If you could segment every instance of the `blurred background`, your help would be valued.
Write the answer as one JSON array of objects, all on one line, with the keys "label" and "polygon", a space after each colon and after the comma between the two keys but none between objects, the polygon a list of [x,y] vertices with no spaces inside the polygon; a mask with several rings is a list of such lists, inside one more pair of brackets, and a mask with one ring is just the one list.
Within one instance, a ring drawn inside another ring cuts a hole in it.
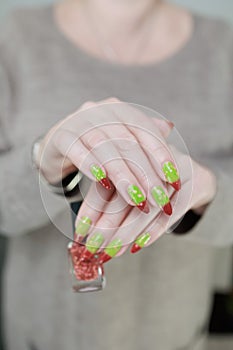
[{"label": "blurred background", "polygon": [[[216,266],[216,292],[213,296],[213,310],[210,319],[210,331],[209,350],[233,350],[233,264],[229,264],[229,261],[232,261],[232,248],[219,250],[221,265]],[[227,21],[233,23],[233,0],[169,0],[171,2],[182,5],[196,12],[206,15],[225,19]],[[41,5],[57,1],[55,0],[0,0],[0,21],[2,21],[9,11],[16,7],[19,7],[23,5]],[[7,247],[7,242],[5,238],[0,235],[0,277],[3,266]],[[1,340],[2,338],[2,333],[0,328],[0,350],[3,349]]]},{"label": "blurred background", "polygon": [[[233,0],[170,0],[170,2],[180,4],[189,8],[195,11],[205,14],[217,17],[221,17],[233,22]],[[49,3],[57,1],[55,0],[0,0],[0,17],[4,16],[8,11],[15,7],[22,5],[36,5]]]}]

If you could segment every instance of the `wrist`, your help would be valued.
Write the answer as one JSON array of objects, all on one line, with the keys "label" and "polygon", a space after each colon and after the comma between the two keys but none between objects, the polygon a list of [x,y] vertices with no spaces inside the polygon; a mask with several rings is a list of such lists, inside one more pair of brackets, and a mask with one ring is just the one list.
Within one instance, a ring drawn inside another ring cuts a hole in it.
[{"label": "wrist", "polygon": [[202,188],[198,190],[201,195],[197,202],[191,208],[196,214],[201,215],[202,215],[214,199],[217,191],[217,180],[215,175],[213,172],[206,168],[202,169],[204,170],[201,175],[202,182]]}]

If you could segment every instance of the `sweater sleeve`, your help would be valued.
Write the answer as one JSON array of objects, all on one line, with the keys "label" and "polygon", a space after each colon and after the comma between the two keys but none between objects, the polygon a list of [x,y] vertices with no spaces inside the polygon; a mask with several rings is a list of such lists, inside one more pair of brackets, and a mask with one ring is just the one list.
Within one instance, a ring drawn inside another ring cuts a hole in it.
[{"label": "sweater sleeve", "polygon": [[[35,169],[33,169],[31,162],[31,147],[35,139],[42,135],[45,131],[43,125],[34,128],[31,133],[23,137],[17,137],[17,128],[23,128],[14,112],[17,108],[17,99],[20,89],[17,76],[19,63],[17,53],[17,47],[20,47],[19,38],[20,34],[14,19],[14,15],[11,15],[1,29],[0,40],[0,230],[1,234],[9,236],[15,236],[27,233],[33,230],[46,225],[68,205],[67,200],[49,192],[45,186],[39,184],[39,178]],[[46,205],[45,207],[42,197],[42,193],[45,201]]]},{"label": "sweater sleeve", "polygon": [[[224,39],[226,44],[226,49],[222,53],[224,68],[226,69],[227,81],[226,109],[229,113],[225,116],[220,116],[215,122],[216,130],[220,129],[221,118],[227,118],[227,123],[230,133],[226,129],[226,135],[220,133],[219,137],[225,137],[228,141],[228,147],[223,149],[220,145],[218,152],[213,153],[206,154],[204,149],[201,159],[202,164],[206,165],[216,175],[217,181],[217,192],[214,200],[210,203],[202,216],[196,220],[190,230],[184,235],[177,235],[177,239],[183,239],[189,241],[193,241],[221,247],[227,246],[233,244],[233,159],[233,31],[230,25],[227,25],[227,31]],[[226,136],[230,134],[230,138]],[[216,138],[216,142],[218,142],[218,138]]]}]

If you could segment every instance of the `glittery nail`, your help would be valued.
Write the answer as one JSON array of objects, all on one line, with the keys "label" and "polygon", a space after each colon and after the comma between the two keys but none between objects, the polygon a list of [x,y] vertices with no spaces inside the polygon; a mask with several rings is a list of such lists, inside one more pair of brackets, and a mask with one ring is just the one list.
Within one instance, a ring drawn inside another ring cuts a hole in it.
[{"label": "glittery nail", "polygon": [[105,188],[109,190],[111,189],[111,185],[110,181],[106,175],[106,174],[102,168],[96,165],[92,165],[90,169],[92,174],[99,183]]},{"label": "glittery nail", "polygon": [[180,179],[176,168],[172,162],[168,161],[163,164],[163,168],[162,169],[165,175],[166,179],[174,189],[178,191],[181,187]]},{"label": "glittery nail", "polygon": [[92,221],[89,217],[85,216],[83,216],[78,222],[76,227],[75,232],[76,235],[75,240],[79,240],[80,238],[84,238],[87,234],[90,227],[92,223]]},{"label": "glittery nail", "polygon": [[158,205],[158,206],[162,208],[164,212],[168,215],[171,215],[172,213],[172,207],[169,198],[166,194],[162,187],[158,186],[157,186],[152,189],[152,195],[155,201]]},{"label": "glittery nail", "polygon": [[149,213],[149,207],[146,199],[141,190],[135,185],[130,185],[128,188],[128,193],[131,199],[136,205],[140,210],[146,213]]},{"label": "glittery nail", "polygon": [[144,233],[139,236],[135,241],[131,249],[131,253],[135,253],[140,250],[144,247],[146,243],[148,243],[151,237],[150,233],[146,232],[148,233]]},{"label": "glittery nail", "polygon": [[100,258],[101,263],[104,263],[108,261],[114,257],[120,250],[122,247],[122,243],[121,239],[117,238],[112,241],[111,241],[100,255],[99,260]]},{"label": "glittery nail", "polygon": [[81,257],[82,260],[90,260],[100,247],[104,241],[104,237],[102,233],[95,233],[89,238],[85,245],[85,249]]}]

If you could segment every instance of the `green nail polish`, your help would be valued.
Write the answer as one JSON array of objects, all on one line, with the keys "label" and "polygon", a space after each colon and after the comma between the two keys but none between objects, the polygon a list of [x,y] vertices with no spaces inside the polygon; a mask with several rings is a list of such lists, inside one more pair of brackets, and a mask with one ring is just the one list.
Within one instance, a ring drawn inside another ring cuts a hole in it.
[{"label": "green nail polish", "polygon": [[135,241],[134,243],[138,245],[139,247],[143,248],[148,241],[149,241],[151,237],[150,233],[146,232],[148,233],[144,233],[139,236]]},{"label": "green nail polish", "polygon": [[97,253],[96,252],[100,247],[104,241],[104,238],[102,233],[95,233],[94,235],[90,237],[86,244],[86,249],[93,254]]},{"label": "green nail polish", "polygon": [[98,180],[96,181],[101,181],[101,180],[106,178],[106,174],[105,173],[99,166],[95,165],[91,166],[91,170],[90,168],[92,175]]},{"label": "green nail polish", "polygon": [[169,183],[173,183],[179,180],[179,176],[177,170],[172,162],[167,162],[163,164],[163,168],[162,168],[166,178]]},{"label": "green nail polish", "polygon": [[132,200],[136,205],[140,204],[140,203],[145,201],[146,199],[145,197],[139,188],[135,185],[130,185],[128,188],[128,193],[130,196]]},{"label": "green nail polish", "polygon": [[152,195],[156,203],[161,207],[165,206],[168,202],[169,204],[169,199],[165,192],[164,191],[162,187],[158,186],[157,186],[152,189]]},{"label": "green nail polish", "polygon": [[114,257],[120,250],[122,247],[122,243],[121,239],[118,238],[114,240],[109,243],[107,247],[106,247],[104,251],[106,251],[104,252],[110,256],[110,257]]},{"label": "green nail polish", "polygon": [[75,233],[78,235],[80,235],[84,237],[86,236],[90,227],[92,222],[91,219],[86,216],[83,216],[79,221],[76,227]]}]

